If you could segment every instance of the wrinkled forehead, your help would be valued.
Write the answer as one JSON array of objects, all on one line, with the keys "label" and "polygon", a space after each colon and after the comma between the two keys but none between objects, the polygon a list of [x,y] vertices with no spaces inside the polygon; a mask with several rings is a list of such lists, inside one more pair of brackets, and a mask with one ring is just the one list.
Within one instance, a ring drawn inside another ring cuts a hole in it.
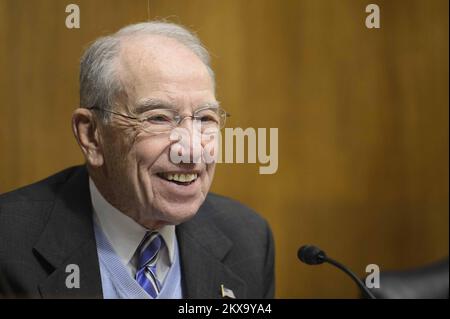
[{"label": "wrinkled forehead", "polygon": [[153,91],[164,90],[176,92],[185,92],[203,91],[207,90],[214,91],[214,84],[206,66],[194,52],[176,40],[162,36],[137,36],[121,40],[121,48],[119,58],[119,75],[122,81],[131,95],[139,95],[134,98],[144,98],[143,94],[149,94]]}]

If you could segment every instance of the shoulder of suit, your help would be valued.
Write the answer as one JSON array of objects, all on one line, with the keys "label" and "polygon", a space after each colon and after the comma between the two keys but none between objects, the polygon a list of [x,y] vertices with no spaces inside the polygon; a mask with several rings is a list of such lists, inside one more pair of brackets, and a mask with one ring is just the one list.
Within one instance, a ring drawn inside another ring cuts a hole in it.
[{"label": "shoulder of suit", "polygon": [[73,173],[83,168],[79,166],[70,168],[32,184],[25,186],[13,191],[0,195],[0,230],[4,237],[6,233],[15,234],[18,231],[10,232],[12,224],[16,230],[23,230],[28,232],[37,231],[43,227],[55,202],[57,195],[65,183]]},{"label": "shoulder of suit", "polygon": [[4,194],[0,194],[0,207],[6,205],[23,202],[31,202],[54,201],[55,196],[58,192],[60,187],[72,176],[74,172],[82,168],[82,166],[76,166],[74,167],[68,168],[44,179]]},{"label": "shoulder of suit", "polygon": [[267,221],[258,213],[251,208],[243,204],[236,200],[220,195],[213,193],[209,193],[199,212],[203,214],[202,218],[212,218],[213,220],[233,226],[248,226],[252,228],[256,227],[261,228],[267,228]]},{"label": "shoulder of suit", "polygon": [[[80,167],[72,167],[35,183],[4,194],[0,195],[0,240],[8,249],[15,250],[19,242],[22,247],[29,247],[29,249],[36,243],[36,240],[44,228],[56,200],[56,196],[67,180]],[[16,254],[23,253],[29,250],[23,249]],[[2,257],[0,253],[0,263]]]},{"label": "shoulder of suit", "polygon": [[[206,198],[203,204],[193,219],[180,226],[189,231],[203,233],[217,232],[223,234],[234,246],[233,252],[229,257],[233,260],[243,260],[248,258],[249,254],[265,258],[268,249],[272,249],[273,245],[272,232],[269,224],[264,217],[247,206],[237,201],[211,192]],[[217,238],[223,238],[218,235]]]}]

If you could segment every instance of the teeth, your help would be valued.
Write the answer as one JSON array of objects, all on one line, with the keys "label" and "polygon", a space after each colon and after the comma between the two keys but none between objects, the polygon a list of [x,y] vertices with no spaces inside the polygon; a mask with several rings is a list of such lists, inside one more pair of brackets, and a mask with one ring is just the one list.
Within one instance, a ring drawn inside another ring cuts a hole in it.
[{"label": "teeth", "polygon": [[170,181],[173,180],[173,181],[184,182],[191,182],[198,178],[196,177],[198,176],[196,173],[192,174],[176,174],[164,173],[163,176],[166,179]]}]

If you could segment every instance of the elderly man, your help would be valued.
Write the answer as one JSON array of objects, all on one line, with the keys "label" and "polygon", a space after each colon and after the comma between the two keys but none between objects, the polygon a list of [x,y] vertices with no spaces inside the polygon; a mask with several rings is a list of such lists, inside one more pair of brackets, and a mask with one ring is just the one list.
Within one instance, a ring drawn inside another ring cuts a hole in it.
[{"label": "elderly man", "polygon": [[[162,22],[147,22],[126,27],[111,36],[100,38],[87,49],[81,61],[80,80],[80,107],[73,113],[72,124],[73,132],[85,158],[85,165],[68,169],[37,183],[0,196],[0,295],[8,297],[57,298],[274,298],[274,250],[271,232],[266,222],[251,210],[234,201],[208,192],[214,175],[215,162],[205,160],[206,145],[212,136],[208,129],[218,131],[223,127],[227,114],[219,105],[215,97],[214,75],[209,63],[209,55],[195,36],[181,26]],[[174,161],[176,156],[187,155],[188,161]],[[185,131],[190,139],[182,138],[183,134],[172,134],[177,130]],[[198,134],[200,143],[193,142]]]}]

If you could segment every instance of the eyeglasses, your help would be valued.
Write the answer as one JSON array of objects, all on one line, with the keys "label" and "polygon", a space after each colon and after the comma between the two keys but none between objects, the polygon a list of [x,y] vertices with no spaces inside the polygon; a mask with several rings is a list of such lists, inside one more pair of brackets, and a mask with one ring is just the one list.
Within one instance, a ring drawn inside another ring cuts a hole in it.
[{"label": "eyeglasses", "polygon": [[226,111],[219,107],[208,107],[210,106],[198,109],[191,115],[181,116],[176,110],[163,108],[150,110],[138,116],[132,116],[98,107],[90,107],[89,110],[96,110],[114,114],[135,122],[139,129],[145,132],[153,134],[164,133],[170,132],[177,127],[187,118],[191,118],[194,124],[194,126],[199,127],[202,133],[221,129],[225,126],[226,118],[230,116]]}]

